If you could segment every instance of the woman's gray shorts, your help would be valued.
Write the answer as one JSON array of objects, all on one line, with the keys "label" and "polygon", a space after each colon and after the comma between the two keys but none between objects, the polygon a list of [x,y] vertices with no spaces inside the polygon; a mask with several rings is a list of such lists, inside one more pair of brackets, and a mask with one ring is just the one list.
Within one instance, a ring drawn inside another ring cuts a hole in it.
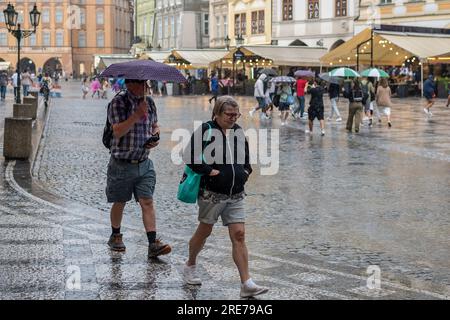
[{"label": "woman's gray shorts", "polygon": [[215,203],[210,201],[205,201],[201,196],[198,198],[199,214],[198,220],[203,223],[211,225],[215,224],[220,216],[224,226],[235,223],[245,223],[244,199],[231,199],[223,200],[219,203]]},{"label": "woman's gray shorts", "polygon": [[129,201],[132,199],[133,193],[136,201],[140,199],[152,199],[156,182],[156,174],[154,169],[152,160],[148,159],[140,163],[134,164],[112,158],[108,164],[107,177],[106,195],[109,203],[124,203]]}]

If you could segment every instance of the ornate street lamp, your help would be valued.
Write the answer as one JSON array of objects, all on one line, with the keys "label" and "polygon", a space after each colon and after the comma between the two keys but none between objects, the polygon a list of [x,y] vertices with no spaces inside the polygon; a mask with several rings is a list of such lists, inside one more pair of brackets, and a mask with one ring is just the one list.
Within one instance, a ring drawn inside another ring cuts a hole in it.
[{"label": "ornate street lamp", "polygon": [[227,51],[229,51],[229,47],[230,47],[231,40],[228,35],[227,35],[224,40],[224,42],[226,46]]},{"label": "ornate street lamp", "polygon": [[242,35],[243,34],[240,34],[235,38],[237,47],[243,46],[241,45],[244,43],[244,39]]},{"label": "ornate street lamp", "polygon": [[3,11],[5,19],[5,23],[9,32],[17,39],[18,47],[18,58],[16,72],[18,73],[17,82],[17,88],[16,103],[21,103],[20,92],[21,81],[20,80],[20,49],[21,51],[20,45],[21,39],[26,38],[30,36],[35,33],[40,21],[40,17],[41,13],[37,9],[36,3],[33,8],[29,13],[30,17],[30,23],[33,28],[32,30],[21,30],[21,24],[17,22],[18,16],[18,12],[15,10],[13,5],[8,4],[7,8]]}]

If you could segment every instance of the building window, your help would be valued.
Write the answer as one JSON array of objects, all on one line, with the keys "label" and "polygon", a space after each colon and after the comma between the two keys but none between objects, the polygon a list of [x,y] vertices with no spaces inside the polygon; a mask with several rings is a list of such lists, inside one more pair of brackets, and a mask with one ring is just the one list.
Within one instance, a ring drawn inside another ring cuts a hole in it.
[{"label": "building window", "polygon": [[336,0],[336,7],[335,5],[336,11],[336,17],[348,16],[347,15],[347,0]]},{"label": "building window", "polygon": [[36,35],[34,32],[29,38],[29,46],[36,46]]},{"label": "building window", "polygon": [[104,47],[104,32],[102,31],[98,32],[97,33],[96,41],[97,47]]},{"label": "building window", "polygon": [[164,19],[164,38],[168,38],[169,36],[169,30],[168,32],[169,26],[169,21],[167,16],[165,16]]},{"label": "building window", "polygon": [[246,14],[244,13],[240,13],[242,14],[235,14],[235,35],[245,35],[246,33]]},{"label": "building window", "polygon": [[163,36],[163,34],[162,19],[160,18],[157,19],[158,27],[158,39],[161,40],[162,40]]},{"label": "building window", "polygon": [[103,25],[104,23],[104,17],[103,12],[102,10],[98,10],[96,13],[96,21],[97,25]]},{"label": "building window", "polygon": [[260,10],[258,13],[258,33],[261,34],[265,33],[265,12],[264,10]]},{"label": "building window", "polygon": [[209,14],[204,14],[203,25],[204,25],[203,32],[204,30],[204,35],[208,36],[209,34]]},{"label": "building window", "polygon": [[41,19],[42,19],[42,23],[49,23],[50,21],[50,10],[47,8],[42,10]]},{"label": "building window", "polygon": [[171,28],[170,26],[171,33],[171,37],[174,38],[175,36],[175,18],[176,17],[172,16],[170,18],[170,22]]},{"label": "building window", "polygon": [[86,47],[86,36],[85,32],[82,31],[78,33],[78,47]]},{"label": "building window", "polygon": [[0,32],[0,46],[7,46],[8,42],[7,41],[7,33],[5,32]]},{"label": "building window", "polygon": [[24,22],[23,10],[21,9],[17,9],[18,14],[17,23],[19,23],[23,24]]},{"label": "building window", "polygon": [[41,34],[43,35],[42,42],[43,46],[50,46],[51,44],[51,36],[49,31],[45,31]]},{"label": "building window", "polygon": [[380,0],[380,4],[391,4],[392,2],[392,0]]},{"label": "building window", "polygon": [[228,17],[229,16],[225,15],[223,17],[224,34],[224,38],[229,34],[228,31]]},{"label": "building window", "polygon": [[218,16],[216,16],[216,38],[219,39],[220,37],[220,27],[221,29],[220,17]]},{"label": "building window", "polygon": [[293,5],[292,0],[283,0],[283,20],[286,21],[293,20]]},{"label": "building window", "polygon": [[85,25],[86,21],[86,14],[84,9],[81,9],[80,12],[80,23],[81,25]]},{"label": "building window", "polygon": [[0,14],[0,23],[4,23],[5,22],[4,17],[4,15],[2,14]]},{"label": "building window", "polygon": [[257,34],[257,30],[258,30],[257,26],[258,22],[258,13],[259,12],[255,11],[251,13],[251,33],[253,34]]},{"label": "building window", "polygon": [[62,47],[64,44],[64,36],[63,31],[57,31],[56,34],[56,46],[58,47]]},{"label": "building window", "polygon": [[264,10],[259,10],[261,11],[256,11],[252,12],[251,31],[252,34],[260,34],[264,33],[265,27],[265,22],[264,18],[265,14],[264,15]]},{"label": "building window", "polygon": [[319,0],[308,0],[308,19],[319,19],[320,17],[320,13]]},{"label": "building window", "polygon": [[61,8],[57,8],[55,11],[55,22],[58,23],[63,23],[63,10]]}]

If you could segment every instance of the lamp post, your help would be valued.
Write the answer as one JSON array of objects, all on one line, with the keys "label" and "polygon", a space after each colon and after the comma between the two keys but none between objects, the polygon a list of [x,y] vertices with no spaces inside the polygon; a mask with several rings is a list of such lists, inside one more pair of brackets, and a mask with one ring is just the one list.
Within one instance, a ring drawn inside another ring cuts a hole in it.
[{"label": "lamp post", "polygon": [[231,40],[228,35],[224,38],[224,41],[227,51],[229,51],[229,47],[230,47]]},{"label": "lamp post", "polygon": [[[236,64],[236,61],[243,61],[243,58],[245,57],[245,55],[240,49],[244,42],[244,38],[243,38],[242,34],[238,34],[235,39],[237,48],[237,50],[234,55],[234,64]],[[243,62],[243,89],[245,95],[245,63]]]},{"label": "lamp post", "polygon": [[17,39],[18,47],[18,58],[16,71],[17,73],[17,86],[16,103],[21,103],[20,92],[21,81],[20,78],[20,44],[21,40],[30,36],[35,33],[40,21],[40,17],[41,13],[37,9],[36,3],[33,8],[29,13],[30,17],[30,23],[33,28],[32,30],[25,30],[21,29],[21,24],[17,23],[18,13],[11,4],[8,4],[7,9],[3,10],[6,25],[9,32]]}]

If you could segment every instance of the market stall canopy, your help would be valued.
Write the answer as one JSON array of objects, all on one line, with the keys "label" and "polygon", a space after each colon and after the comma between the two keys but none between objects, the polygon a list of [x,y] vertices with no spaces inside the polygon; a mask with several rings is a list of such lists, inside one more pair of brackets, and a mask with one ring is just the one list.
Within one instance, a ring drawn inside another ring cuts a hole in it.
[{"label": "market stall canopy", "polygon": [[[428,59],[439,56],[444,56],[450,53],[450,34],[429,33],[401,32],[378,30],[373,30],[373,41],[374,45],[373,56],[373,65],[400,65],[410,58],[414,56],[420,59]],[[323,56],[320,60],[324,65],[331,66],[355,65],[357,62],[357,46],[361,43],[360,49],[359,60],[360,64],[370,64],[371,60],[370,49],[371,29],[367,28],[349,40]]]},{"label": "market stall canopy", "polygon": [[[244,54],[247,60],[252,60],[252,64],[257,59],[251,59],[251,57],[259,57],[258,62],[262,59],[264,61],[264,65],[287,66],[320,66],[320,62],[319,58],[324,55],[327,51],[325,48],[319,47],[312,47],[300,46],[302,47],[290,46],[257,45],[253,46],[243,46],[239,48]],[[238,50],[234,49],[223,57],[222,60],[229,63],[233,58],[233,54]]]},{"label": "market stall canopy", "polygon": [[146,51],[145,53],[147,57],[148,57],[152,60],[157,62],[164,63],[164,62],[171,53],[170,51]]},{"label": "market stall canopy", "polygon": [[171,55],[173,55],[175,61],[169,61],[169,57],[166,57],[165,63],[178,64],[177,66],[186,68],[197,69],[208,68],[211,63],[220,60],[228,51],[221,49],[194,49],[190,50],[172,50]]},{"label": "market stall canopy", "polygon": [[111,65],[117,63],[126,62],[136,60],[135,56],[129,55],[96,55],[94,59],[94,66],[100,70],[104,70],[105,69]]},{"label": "market stall canopy", "polygon": [[11,67],[11,62],[7,61],[3,61],[1,62],[0,63],[0,71],[7,70]]}]

